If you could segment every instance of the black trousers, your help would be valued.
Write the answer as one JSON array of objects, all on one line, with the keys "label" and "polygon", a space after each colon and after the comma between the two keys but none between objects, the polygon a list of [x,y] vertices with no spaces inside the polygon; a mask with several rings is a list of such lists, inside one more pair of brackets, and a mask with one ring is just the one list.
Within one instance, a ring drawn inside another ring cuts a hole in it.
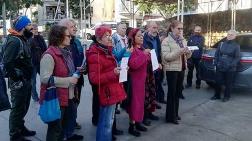
[{"label": "black trousers", "polygon": [[215,92],[215,96],[219,98],[220,98],[221,88],[222,84],[223,85],[225,86],[224,97],[226,98],[230,98],[230,94],[232,87],[233,82],[234,80],[235,72],[223,72],[217,71],[216,74],[216,79]]},{"label": "black trousers", "polygon": [[15,82],[13,80],[9,79],[9,85],[11,96],[11,100],[12,106],[11,111],[9,117],[9,130],[10,140],[14,140],[20,138],[22,130],[24,130],[25,127],[24,122],[25,124],[24,118],[28,111],[30,103],[31,95],[31,80],[26,80]]},{"label": "black trousers", "polygon": [[190,58],[187,63],[188,63],[188,70],[187,81],[187,85],[192,85],[193,73],[195,67],[196,70],[196,85],[200,86],[201,85],[201,81],[199,75],[199,67],[200,59]]},{"label": "black trousers", "polygon": [[92,105],[92,122],[94,123],[98,123],[99,115],[99,111],[100,107],[98,93],[98,86],[91,84],[93,94]]},{"label": "black trousers", "polygon": [[168,121],[168,122],[176,120],[178,116],[179,102],[179,96],[182,92],[183,88],[183,85],[184,71],[166,71],[166,75],[168,87],[167,101],[166,110],[166,121]]},{"label": "black trousers", "polygon": [[51,122],[48,123],[47,135],[46,136],[46,141],[63,141],[64,139],[64,130],[62,129],[65,129],[67,124],[68,117],[67,113],[68,114],[66,110],[68,108],[64,107],[61,107],[61,119]]},{"label": "black trousers", "polygon": [[159,102],[164,101],[164,91],[162,85],[162,78],[163,80],[162,70],[158,70],[154,72],[155,81],[156,89],[155,87],[156,93],[156,100]]}]

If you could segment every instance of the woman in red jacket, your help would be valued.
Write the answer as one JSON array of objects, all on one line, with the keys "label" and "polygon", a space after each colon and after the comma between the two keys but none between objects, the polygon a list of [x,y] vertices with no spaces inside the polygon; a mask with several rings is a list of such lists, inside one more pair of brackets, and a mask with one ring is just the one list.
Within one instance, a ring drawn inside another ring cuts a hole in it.
[{"label": "woman in red jacket", "polygon": [[130,104],[128,108],[128,110],[130,121],[130,126],[128,130],[129,133],[137,137],[141,135],[139,131],[147,131],[147,128],[142,125],[141,122],[143,121],[144,111],[145,90],[145,83],[147,75],[147,67],[148,61],[150,57],[150,49],[144,49],[142,45],[143,45],[143,37],[140,29],[135,28],[137,29],[132,29],[129,34],[129,39],[131,40],[133,48],[134,48],[132,53],[129,59],[128,65],[129,67],[129,74],[131,79],[132,91],[131,99]]},{"label": "woman in red jacket", "polygon": [[120,69],[117,65],[117,63],[112,53],[112,46],[111,29],[105,26],[101,26],[95,29],[95,33],[96,41],[91,46],[86,55],[87,56],[88,70],[88,75],[91,83],[98,86],[98,93],[100,105],[100,110],[96,136],[96,141],[112,141],[112,127],[114,114],[116,103],[120,102],[126,98],[126,95],[122,85],[119,81],[119,75]]}]

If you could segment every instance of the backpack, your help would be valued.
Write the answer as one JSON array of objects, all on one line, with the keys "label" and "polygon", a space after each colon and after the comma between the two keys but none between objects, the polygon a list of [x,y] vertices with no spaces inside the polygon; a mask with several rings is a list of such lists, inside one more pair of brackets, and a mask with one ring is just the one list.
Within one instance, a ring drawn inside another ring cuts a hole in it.
[{"label": "backpack", "polygon": [[9,40],[9,39],[14,38],[18,39],[20,43],[20,47],[21,49],[19,51],[17,56],[16,57],[17,60],[23,53],[24,55],[24,46],[22,41],[18,37],[10,35],[8,35],[6,39],[2,45],[1,47],[0,45],[0,71],[2,72],[3,76],[7,78],[8,77],[8,73],[5,68],[4,65],[3,60],[5,56],[5,51],[7,44]]}]

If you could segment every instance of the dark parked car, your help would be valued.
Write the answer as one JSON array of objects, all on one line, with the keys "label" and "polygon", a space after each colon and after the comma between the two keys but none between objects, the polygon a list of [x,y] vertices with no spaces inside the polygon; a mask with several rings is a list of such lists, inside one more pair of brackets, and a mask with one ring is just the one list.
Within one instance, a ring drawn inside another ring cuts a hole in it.
[{"label": "dark parked car", "polygon": [[[245,34],[241,34],[237,35],[236,39],[235,39],[238,44],[240,44],[241,58],[240,62],[237,69],[237,73],[235,77],[234,87],[237,88],[247,88],[251,89],[252,87],[252,33],[243,33]],[[200,64],[200,75],[202,80],[206,81],[207,84],[213,87],[215,83],[214,79],[215,79],[214,73],[215,75],[213,61],[216,49],[220,43],[221,42],[225,40],[227,38],[223,38],[218,42],[210,49],[204,51]]]}]

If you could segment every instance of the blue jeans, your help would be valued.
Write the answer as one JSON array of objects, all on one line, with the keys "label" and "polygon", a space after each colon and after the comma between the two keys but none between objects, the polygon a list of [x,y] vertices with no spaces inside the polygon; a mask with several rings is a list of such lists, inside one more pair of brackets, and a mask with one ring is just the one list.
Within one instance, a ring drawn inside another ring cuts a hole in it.
[{"label": "blue jeans", "polygon": [[32,98],[34,101],[38,101],[39,99],[38,94],[36,88],[36,77],[38,72],[39,74],[38,70],[39,71],[37,67],[35,66],[34,65],[33,69],[31,82],[32,86]]},{"label": "blue jeans", "polygon": [[101,107],[103,106],[100,106],[99,119],[97,128],[96,137],[96,141],[112,141],[112,128],[114,117],[114,115],[116,104],[108,106]]}]

